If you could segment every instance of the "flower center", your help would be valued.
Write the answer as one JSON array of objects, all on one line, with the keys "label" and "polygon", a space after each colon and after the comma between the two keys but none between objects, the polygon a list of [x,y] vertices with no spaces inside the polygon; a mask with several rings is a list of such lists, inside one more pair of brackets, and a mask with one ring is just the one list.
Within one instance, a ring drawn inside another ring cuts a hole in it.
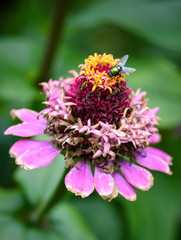
[{"label": "flower center", "polygon": [[126,76],[124,74],[110,77],[108,74],[109,70],[114,66],[117,61],[118,60],[114,60],[112,55],[105,55],[107,54],[100,55],[94,54],[94,56],[89,56],[89,58],[85,60],[85,65],[81,65],[80,76],[77,77],[67,92],[67,96],[71,97],[71,102],[75,103],[75,105],[71,106],[72,112],[72,116],[76,118],[80,118],[83,124],[86,124],[89,119],[91,120],[91,124],[96,124],[99,120],[105,123],[114,124],[119,128],[119,123],[125,109],[129,107],[130,103],[129,93],[130,95],[131,90],[126,87],[126,80],[122,77]]}]

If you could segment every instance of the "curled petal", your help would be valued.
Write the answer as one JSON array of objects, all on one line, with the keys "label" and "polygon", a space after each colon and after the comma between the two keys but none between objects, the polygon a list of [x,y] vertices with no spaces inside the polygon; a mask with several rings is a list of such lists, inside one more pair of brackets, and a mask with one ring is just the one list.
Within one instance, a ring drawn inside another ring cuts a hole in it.
[{"label": "curled petal", "polygon": [[108,142],[109,140],[107,136],[105,135],[103,135],[102,138],[104,141],[104,142]]},{"label": "curled petal", "polygon": [[90,128],[87,126],[82,127],[79,131],[81,133],[88,131]]},{"label": "curled petal", "polygon": [[111,129],[109,125],[110,124],[106,124],[100,121],[99,120],[100,125],[107,130],[110,130]]},{"label": "curled petal", "polygon": [[104,154],[107,154],[109,152],[110,148],[110,143],[108,142],[104,142]]},{"label": "curled petal", "polygon": [[153,133],[153,135],[149,137],[149,140],[150,144],[155,144],[160,142],[161,140],[161,135],[158,133]]},{"label": "curled petal", "polygon": [[121,168],[121,170],[124,176],[129,183],[135,187],[140,189],[144,191],[146,191],[150,189],[152,187],[153,183],[153,177],[151,173],[147,170],[133,163],[131,163],[125,160],[123,160],[120,162]]},{"label": "curled petal", "polygon": [[91,168],[89,162],[86,162],[82,160],[80,160],[76,165],[76,167],[73,167],[66,176],[65,179],[65,184],[68,190],[74,193],[76,194],[74,195],[79,195],[83,198],[88,196],[92,193],[94,189],[93,180],[93,176],[91,170]]},{"label": "curled petal", "polygon": [[95,134],[95,135],[100,137],[101,136],[102,136],[101,132],[98,130],[92,130],[89,132]]},{"label": "curled petal", "polygon": [[97,150],[95,154],[94,154],[92,158],[96,158],[102,155],[104,153],[100,150],[101,149]]},{"label": "curled petal", "polygon": [[137,153],[135,151],[136,160],[139,164],[150,169],[163,172],[171,175],[173,173],[170,170],[168,163],[162,159],[159,155],[155,154],[153,150],[153,153],[150,148],[147,152],[147,149],[145,152],[147,153],[144,155],[140,153],[141,152]]},{"label": "curled petal", "polygon": [[20,165],[26,169],[26,170],[31,169],[42,167],[50,164],[53,160],[60,152],[61,151],[56,149],[52,146],[51,141],[43,141],[28,139],[24,139],[18,141],[11,147],[9,152],[11,157],[17,158],[16,159],[16,164]]},{"label": "curled petal", "polygon": [[109,173],[101,172],[101,168],[97,167],[95,167],[94,180],[94,182],[95,188],[101,197],[106,200],[110,201],[118,195],[118,190],[114,181],[113,177]]},{"label": "curled petal", "polygon": [[150,109],[149,110],[147,114],[148,115],[153,116],[153,117],[159,112],[160,108],[158,107],[154,107],[156,108]]},{"label": "curled petal", "polygon": [[118,172],[114,172],[113,175],[114,180],[117,186],[119,192],[122,196],[128,200],[133,201],[137,200],[136,199],[136,192],[133,186],[127,182],[125,178]]}]

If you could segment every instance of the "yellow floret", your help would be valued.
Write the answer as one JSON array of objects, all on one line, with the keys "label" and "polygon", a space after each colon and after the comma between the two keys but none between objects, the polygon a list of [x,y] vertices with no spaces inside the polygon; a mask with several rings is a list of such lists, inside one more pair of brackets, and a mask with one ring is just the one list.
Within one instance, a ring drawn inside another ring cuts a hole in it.
[{"label": "yellow floret", "polygon": [[114,88],[115,84],[118,83],[123,80],[124,74],[121,76],[119,75],[110,77],[104,69],[110,69],[115,66],[117,62],[120,59],[114,59],[112,55],[110,54],[108,55],[104,53],[103,55],[99,55],[96,53],[95,52],[93,57],[91,54],[86,60],[85,58],[85,64],[83,64],[78,67],[81,67],[80,75],[83,75],[88,77],[89,78],[85,81],[88,83],[92,83],[93,85],[92,91],[94,91],[96,88],[109,89],[110,92],[112,92],[112,88]]}]

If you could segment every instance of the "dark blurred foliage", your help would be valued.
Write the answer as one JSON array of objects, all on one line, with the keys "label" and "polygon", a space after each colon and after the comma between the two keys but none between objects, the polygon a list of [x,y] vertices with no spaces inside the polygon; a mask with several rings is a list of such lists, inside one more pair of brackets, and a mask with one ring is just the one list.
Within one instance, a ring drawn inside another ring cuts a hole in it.
[{"label": "dark blurred foliage", "polygon": [[[173,240],[181,238],[181,163],[180,159],[181,135],[181,35],[180,27],[181,17],[181,1],[172,0],[168,1],[160,0],[136,0],[120,1],[116,0],[84,1],[72,0],[68,1],[28,0],[5,0],[1,2],[0,14],[1,18],[0,25],[0,112],[1,136],[0,181],[1,185],[0,194],[0,240],[63,239],[93,239],[116,240],[120,239],[143,240]],[[9,126],[18,122],[10,118],[9,113],[10,109],[24,107],[39,111],[43,108],[42,103],[44,96],[39,94],[41,90],[37,83],[41,81],[47,81],[50,77],[54,79],[70,76],[68,71],[72,69],[78,70],[78,66],[87,56],[94,53],[112,53],[117,59],[126,54],[130,54],[129,66],[135,67],[137,71],[129,77],[128,83],[133,89],[140,88],[148,92],[149,102],[150,107],[160,106],[160,116],[162,120],[159,127],[162,137],[162,142],[157,146],[173,156],[173,177],[154,172],[155,184],[149,192],[142,192],[137,189],[138,197],[136,202],[128,202],[120,196],[110,203],[104,201],[95,193],[86,200],[67,192],[63,186],[64,168],[63,160],[56,159],[50,166],[30,171],[26,171],[15,166],[14,159],[10,159],[8,152],[9,148],[19,138],[10,136],[3,136],[4,130]]]}]

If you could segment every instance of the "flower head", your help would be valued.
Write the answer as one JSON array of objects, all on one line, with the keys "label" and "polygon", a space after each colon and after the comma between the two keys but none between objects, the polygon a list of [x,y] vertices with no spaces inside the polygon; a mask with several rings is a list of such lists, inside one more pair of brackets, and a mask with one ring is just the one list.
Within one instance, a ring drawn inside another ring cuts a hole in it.
[{"label": "flower head", "polygon": [[[160,108],[150,109],[147,105],[146,92],[141,92],[139,89],[135,92],[128,88],[125,78],[126,73],[121,71],[119,66],[119,72],[111,76],[110,71],[117,66],[118,59],[114,60],[113,56],[104,54],[100,55],[94,54],[94,56],[90,56],[85,60],[85,64],[80,65],[81,69],[79,74],[72,70],[73,77],[56,81],[49,80],[49,83],[42,83],[43,89],[46,95],[46,108],[39,113],[27,109],[13,110],[12,115],[20,119],[24,122],[6,129],[5,134],[11,134],[24,137],[28,137],[41,134],[49,135],[52,139],[48,141],[42,141],[27,139],[20,140],[13,145],[10,150],[10,155],[16,158],[16,163],[27,169],[31,169],[47,165],[51,163],[55,156],[62,152],[65,156],[66,166],[71,168],[65,179],[65,184],[68,190],[83,197],[89,196],[95,188],[101,197],[110,201],[120,193],[122,196],[131,201],[136,199],[135,187],[144,190],[148,190],[153,184],[153,176],[146,168],[171,174],[170,167],[172,158],[166,153],[156,148],[150,147],[150,144],[160,142],[160,136],[156,127],[159,119],[156,115]],[[129,69],[123,65],[124,69]],[[91,172],[94,168],[94,174]]]}]

